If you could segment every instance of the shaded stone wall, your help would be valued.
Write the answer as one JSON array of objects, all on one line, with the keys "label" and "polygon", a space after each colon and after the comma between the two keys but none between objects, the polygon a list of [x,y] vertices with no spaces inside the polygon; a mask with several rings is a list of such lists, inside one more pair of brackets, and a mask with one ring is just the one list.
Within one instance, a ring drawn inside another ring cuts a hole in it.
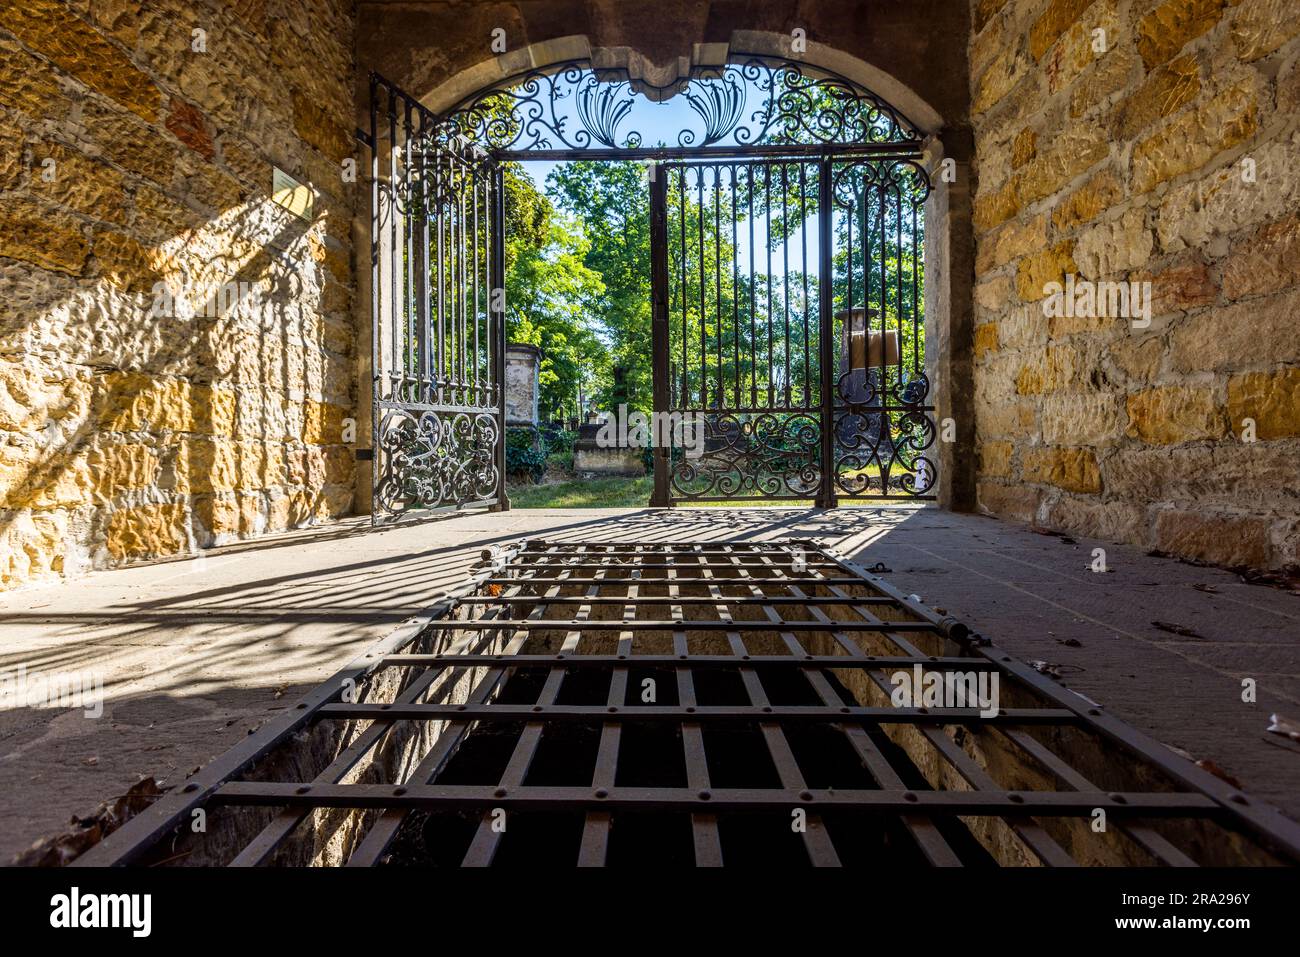
[{"label": "shaded stone wall", "polygon": [[[1300,335],[1296,335],[1300,306],[1300,70],[1300,5],[1288,0],[976,0],[970,53],[972,109],[978,182],[973,214],[977,244],[974,339],[980,506],[994,514],[1233,565],[1278,567],[1300,563]],[[1079,279],[1151,282],[1151,322],[1103,315],[1046,315],[1043,302],[1068,273]]]},{"label": "shaded stone wall", "polygon": [[[353,453],[341,443],[343,419],[354,414],[351,225],[357,186],[345,183],[340,163],[352,153],[354,7],[350,0],[21,0],[0,13],[0,528],[0,587],[132,560],[189,553],[204,546],[346,514],[352,498]],[[299,218],[271,201],[273,164],[316,190],[310,219]],[[223,287],[243,297],[205,308],[208,295]]]},{"label": "shaded stone wall", "polygon": [[[628,47],[636,52],[636,65],[660,81],[686,72],[696,44],[728,44],[736,31],[755,31],[790,36],[795,28],[805,31],[806,40],[858,57],[912,90],[944,118],[947,134],[968,134],[966,85],[956,79],[964,75],[970,15],[963,0],[700,0],[488,0],[404,0],[400,3],[368,3],[361,6],[357,37],[358,62],[365,70],[374,69],[416,96],[425,96],[463,71],[495,57],[490,47],[493,29],[503,29],[508,53],[561,37],[586,36],[592,47],[610,51]],[[954,135],[947,151],[964,159],[969,151]],[[358,83],[358,105],[365,106],[364,75]],[[891,90],[876,90],[888,98]]]}]

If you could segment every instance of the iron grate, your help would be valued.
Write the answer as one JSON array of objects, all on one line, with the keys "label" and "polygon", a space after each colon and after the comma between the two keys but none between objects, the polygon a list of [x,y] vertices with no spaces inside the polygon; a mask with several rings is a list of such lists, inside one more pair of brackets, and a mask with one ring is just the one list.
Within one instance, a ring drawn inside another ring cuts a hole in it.
[{"label": "iron grate", "polygon": [[[321,822],[333,821],[333,864],[443,863],[485,866],[529,860],[597,866],[623,863],[881,865],[1280,863],[1300,861],[1300,827],[1008,655],[961,624],[903,596],[879,576],[809,541],[723,544],[585,544],[530,541],[485,554],[470,580],[309,694],[302,702],[202,770],[77,860],[86,865],[147,863],[183,857],[240,865],[319,861]],[[997,702],[895,701],[898,674],[920,676],[935,687],[945,674],[997,692]],[[224,815],[220,843],[191,832],[198,808]],[[321,729],[331,733],[329,759],[313,763],[303,752]],[[337,808],[365,811],[340,839]]]}]

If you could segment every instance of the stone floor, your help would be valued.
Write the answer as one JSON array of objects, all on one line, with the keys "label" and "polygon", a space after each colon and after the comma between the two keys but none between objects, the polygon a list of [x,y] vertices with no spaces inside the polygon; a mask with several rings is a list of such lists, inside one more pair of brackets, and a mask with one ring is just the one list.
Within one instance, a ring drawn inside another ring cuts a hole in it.
[{"label": "stone floor", "polygon": [[[173,784],[276,713],[464,574],[482,546],[540,534],[552,539],[698,541],[817,537],[870,563],[884,562],[892,582],[961,618],[1019,656],[1060,665],[1066,683],[1169,745],[1217,763],[1252,792],[1300,818],[1300,746],[1265,731],[1271,712],[1300,718],[1300,597],[1243,581],[1229,572],[1147,556],[1139,549],[1106,544],[1107,574],[1089,570],[1097,542],[1063,539],[984,517],[905,507],[817,511],[809,509],[545,510],[471,514],[376,531],[363,519],[211,551],[204,558],[101,572],[78,581],[0,595],[0,673],[93,669],[102,674],[106,699],[102,718],[90,719],[80,710],[0,710],[0,862],[151,773]],[[1241,702],[1242,678],[1258,681],[1257,702]]]}]

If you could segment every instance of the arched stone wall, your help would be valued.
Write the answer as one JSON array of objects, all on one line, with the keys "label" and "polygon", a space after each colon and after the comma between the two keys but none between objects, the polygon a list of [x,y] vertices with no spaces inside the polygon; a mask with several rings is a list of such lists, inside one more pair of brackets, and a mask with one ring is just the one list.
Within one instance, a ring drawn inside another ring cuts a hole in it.
[{"label": "arched stone wall", "polygon": [[[762,4],[729,0],[522,0],[468,3],[457,0],[370,2],[360,4],[357,36],[358,110],[365,111],[366,73],[372,68],[415,95],[453,90],[461,82],[460,96],[531,66],[588,55],[575,41],[614,61],[596,65],[629,66],[637,77],[665,83],[729,45],[732,53],[779,53],[771,44],[789,40],[802,29],[809,51],[797,58],[838,71],[877,92],[923,125],[942,117],[950,154],[969,158],[969,92],[966,80],[970,14],[967,4],[948,0],[766,0]],[[504,31],[505,53],[498,59],[490,46],[494,29]],[[918,114],[920,102],[934,109],[930,118]],[[870,63],[865,73],[852,72]],[[906,101],[909,90],[918,100]]]}]

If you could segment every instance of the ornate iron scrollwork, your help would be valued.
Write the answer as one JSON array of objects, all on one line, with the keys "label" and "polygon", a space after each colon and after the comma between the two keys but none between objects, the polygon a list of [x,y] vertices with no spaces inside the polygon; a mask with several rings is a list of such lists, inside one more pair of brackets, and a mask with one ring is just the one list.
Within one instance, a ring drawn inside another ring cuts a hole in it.
[{"label": "ornate iron scrollwork", "polygon": [[876,369],[870,369],[864,386],[862,377],[849,372],[838,377],[836,385],[835,442],[835,482],[837,493],[849,496],[926,496],[933,488],[937,479],[936,464],[925,453],[935,445],[936,433],[931,407],[927,405],[929,382],[924,372],[919,372],[903,381],[901,377],[882,389],[877,384]]},{"label": "ornate iron scrollwork", "polygon": [[416,410],[405,408],[385,409],[380,425],[379,448],[381,452],[375,502],[386,513],[395,517],[416,509],[428,509],[488,500],[497,494],[499,479],[495,452],[499,433],[495,416],[487,412]]},{"label": "ornate iron scrollwork", "polygon": [[[753,58],[742,62],[700,69],[675,85],[700,121],[699,128],[682,128],[676,145],[693,149],[766,144],[865,144],[914,143],[921,138],[915,126],[885,101],[842,77],[820,72],[806,72],[799,64]],[[559,66],[529,71],[471,97],[441,116],[437,135],[444,144],[475,143],[489,150],[517,153],[557,150],[577,154],[594,148],[631,149],[649,145],[635,128],[621,133],[623,125],[654,106],[628,79],[610,79],[610,71],[595,72],[588,61],[573,61]]]},{"label": "ornate iron scrollwork", "polygon": [[712,499],[765,497],[776,498],[809,498],[816,495],[821,483],[820,453],[821,443],[821,426],[818,413],[765,412],[760,414],[708,413],[701,416],[705,424],[703,450],[697,458],[688,457],[677,448],[671,475],[671,483],[675,493],[685,499]]}]

